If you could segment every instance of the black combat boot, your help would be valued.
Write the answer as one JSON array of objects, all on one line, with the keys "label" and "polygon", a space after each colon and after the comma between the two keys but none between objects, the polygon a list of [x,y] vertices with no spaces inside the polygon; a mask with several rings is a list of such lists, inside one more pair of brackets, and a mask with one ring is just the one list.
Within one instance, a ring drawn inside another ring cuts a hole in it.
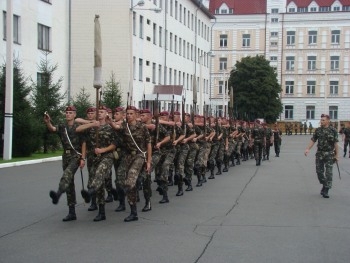
[{"label": "black combat boot", "polygon": [[221,175],[222,174],[221,167],[221,163],[219,162],[218,161],[217,166],[218,170],[216,174],[217,175]]},{"label": "black combat boot", "polygon": [[178,193],[177,191],[176,196],[182,196],[183,194],[183,187],[179,185],[178,186]]},{"label": "black combat boot", "polygon": [[222,171],[224,172],[228,172],[228,166],[226,162],[224,163],[224,167]]},{"label": "black combat boot", "polygon": [[190,182],[186,175],[185,175],[183,179],[184,184],[187,186],[189,186]]},{"label": "black combat boot", "polygon": [[113,202],[113,196],[110,190],[109,192],[108,190],[107,194],[107,198],[106,196],[105,202],[108,203]]},{"label": "black combat boot", "polygon": [[169,171],[168,180],[168,186],[173,186],[174,184],[173,179],[173,175],[172,171]]},{"label": "black combat boot", "polygon": [[142,212],[147,212],[152,210],[151,204],[151,200],[150,199],[146,199],[146,202],[144,208],[143,207]]},{"label": "black combat boot", "polygon": [[99,212],[97,216],[95,217],[93,221],[97,222],[100,221],[106,220],[105,211],[105,205],[103,204],[99,204]]},{"label": "black combat boot", "polygon": [[138,219],[136,204],[132,205],[130,205],[130,207],[131,211],[129,216],[124,219],[124,222],[128,222],[137,221]]},{"label": "black combat boot", "polygon": [[202,167],[201,172],[202,170],[202,183],[206,183],[207,182],[205,174],[206,172],[206,167]]},{"label": "black combat boot", "polygon": [[52,199],[52,203],[54,204],[58,204],[59,199],[62,194],[63,193],[59,190],[56,192],[52,190],[49,193],[50,198]]},{"label": "black combat boot", "polygon": [[88,207],[88,211],[94,211],[98,209],[96,202],[96,195],[93,195],[91,198],[91,204],[89,208]]},{"label": "black combat boot", "polygon": [[167,196],[167,191],[163,191],[163,197],[161,201],[159,201],[160,204],[169,203],[168,194]]},{"label": "black combat boot", "polygon": [[188,186],[185,191],[193,191],[193,188],[190,180]]},{"label": "black combat boot", "polygon": [[202,186],[202,182],[201,175],[197,175],[198,182],[197,183],[196,187],[201,187]]},{"label": "black combat boot", "polygon": [[174,185],[178,185],[179,181],[180,181],[181,175],[180,175],[176,173],[174,176]]},{"label": "black combat boot", "polygon": [[214,172],[214,168],[216,167],[212,166],[210,168],[210,177],[209,175],[208,179],[215,179]]},{"label": "black combat boot", "polygon": [[324,198],[329,198],[329,193],[328,195],[329,188],[325,187],[324,188],[322,195]]},{"label": "black combat boot", "polygon": [[90,203],[91,199],[92,196],[96,194],[96,191],[95,190],[91,188],[91,189],[88,190],[88,191],[84,189],[82,191],[81,189],[81,194],[85,202],[86,203]]},{"label": "black combat boot", "polygon": [[264,161],[266,161],[265,154],[262,159]]},{"label": "black combat boot", "polygon": [[259,160],[257,158],[256,160],[256,166],[259,166],[260,164]]},{"label": "black combat boot", "polygon": [[119,212],[124,211],[126,210],[125,203],[125,193],[123,189],[119,189],[118,193],[119,205],[115,210],[115,212]]},{"label": "black combat boot", "polygon": [[69,211],[68,215],[64,218],[62,220],[63,222],[72,221],[77,219],[76,216],[75,210],[75,206],[73,205],[74,206],[69,206]]},{"label": "black combat boot", "polygon": [[269,160],[269,155],[266,155],[266,160]]}]

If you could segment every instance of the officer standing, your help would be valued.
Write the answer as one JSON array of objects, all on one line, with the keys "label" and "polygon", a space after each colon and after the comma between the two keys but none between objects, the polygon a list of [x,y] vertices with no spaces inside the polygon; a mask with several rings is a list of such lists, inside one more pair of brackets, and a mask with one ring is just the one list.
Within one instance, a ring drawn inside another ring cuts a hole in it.
[{"label": "officer standing", "polygon": [[338,161],[338,133],[334,128],[329,126],[330,119],[329,115],[323,114],[321,116],[321,126],[315,130],[314,134],[311,140],[304,153],[306,157],[311,149],[317,140],[318,144],[317,143],[316,161],[316,171],[319,181],[323,186],[321,191],[321,195],[325,198],[329,198],[328,192],[332,185],[332,173],[334,161]]},{"label": "officer standing", "polygon": [[342,139],[344,143],[344,153],[343,157],[346,157],[347,149],[348,145],[349,147],[349,159],[350,157],[350,122],[348,122],[346,128],[345,126],[342,130],[341,128],[340,134],[342,134]]}]

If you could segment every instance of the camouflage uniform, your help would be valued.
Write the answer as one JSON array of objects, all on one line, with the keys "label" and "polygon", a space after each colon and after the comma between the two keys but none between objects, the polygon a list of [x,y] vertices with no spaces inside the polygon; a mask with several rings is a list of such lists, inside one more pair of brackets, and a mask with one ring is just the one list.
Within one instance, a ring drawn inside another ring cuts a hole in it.
[{"label": "camouflage uniform", "polygon": [[279,157],[281,141],[280,135],[281,137],[282,133],[281,131],[277,129],[278,130],[273,130],[274,145],[274,149],[275,151],[276,157]]},{"label": "camouflage uniform", "polygon": [[[89,189],[94,189],[96,192],[97,204],[101,205],[105,205],[104,193],[105,195],[105,179],[109,174],[111,170],[113,163],[114,157],[113,152],[107,152],[98,155],[94,154],[92,160],[90,172],[92,179],[91,183],[88,186]],[[116,146],[116,134],[110,125],[107,124],[99,126],[98,131],[98,145],[96,145],[96,128],[90,128],[86,130],[85,134],[87,138],[87,148],[89,153],[94,153],[95,148],[102,148],[107,147],[112,144]]]},{"label": "camouflage uniform", "polygon": [[344,157],[346,156],[348,144],[349,146],[349,158],[350,156],[350,128],[343,128],[340,133],[344,135]]},{"label": "camouflage uniform", "polygon": [[202,127],[197,127],[201,130],[201,134],[205,134],[203,135],[205,136],[198,141],[197,142],[198,147],[199,145],[199,149],[196,157],[195,164],[195,173],[197,174],[198,182],[197,186],[201,186],[201,183],[206,181],[204,180],[202,180],[202,176],[205,175],[206,169],[206,165],[207,165],[206,161],[206,156],[208,149],[208,145],[204,137],[205,137],[209,135],[210,133],[204,126]]},{"label": "camouflage uniform", "polygon": [[[189,149],[188,154],[186,159],[184,168],[185,178],[185,182],[188,186],[187,191],[191,191],[192,187],[192,177],[194,174],[194,165],[195,161],[199,148],[199,147],[196,142],[191,141],[189,143],[188,141]],[[192,128],[190,128],[187,123],[186,130],[189,135],[195,133],[197,134],[197,136],[201,135],[201,130],[196,126]]]},{"label": "camouflage uniform", "polygon": [[[189,147],[188,143],[184,143],[180,142],[177,146],[177,151],[174,163],[175,165],[175,178],[177,178],[178,190],[179,190],[177,194],[177,195],[181,195],[183,184],[183,179],[185,175],[185,164],[187,156],[189,151]],[[182,129],[182,134],[184,134],[185,138],[190,136],[191,134],[190,135],[187,130],[186,128],[186,133],[185,135],[185,130]],[[193,131],[192,135],[195,132]]]},{"label": "camouflage uniform", "polygon": [[214,172],[215,164],[217,165],[218,169],[218,170],[217,174],[221,174],[221,170],[222,162],[220,159],[219,162],[216,158],[218,154],[219,149],[222,141],[222,139],[219,141],[218,137],[223,131],[222,127],[218,125],[216,125],[215,128],[215,136],[213,137],[211,149],[209,156],[208,165],[208,169],[210,170],[211,174],[209,178],[210,179],[214,179]]},{"label": "camouflage uniform", "polygon": [[270,140],[272,135],[272,131],[271,128],[267,127],[265,130],[266,142],[264,146],[263,151],[264,159],[265,157],[268,161],[269,159],[271,143],[272,143]]},{"label": "camouflage uniform", "polygon": [[260,165],[260,162],[262,158],[262,154],[264,139],[265,136],[264,131],[261,127],[254,127],[254,128],[251,133],[251,135],[254,140],[254,151],[255,159],[257,163],[257,165]]},{"label": "camouflage uniform", "polygon": [[338,133],[334,128],[330,127],[324,128],[326,127],[318,127],[315,131],[311,140],[314,142],[318,141],[317,147],[316,158],[316,171],[320,184],[323,184],[324,187],[330,189],[332,186],[332,172],[335,154],[334,151],[334,146],[337,141],[338,143]]}]

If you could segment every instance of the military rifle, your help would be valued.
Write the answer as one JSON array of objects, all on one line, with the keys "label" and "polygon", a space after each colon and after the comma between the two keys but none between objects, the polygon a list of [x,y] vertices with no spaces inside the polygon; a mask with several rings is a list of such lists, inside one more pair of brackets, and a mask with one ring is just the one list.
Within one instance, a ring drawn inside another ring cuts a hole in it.
[{"label": "military rifle", "polygon": [[159,99],[159,93],[157,93],[157,96],[155,101],[154,110],[155,123],[156,129],[156,133],[155,144],[157,144],[159,139],[159,114],[160,110]]},{"label": "military rifle", "polygon": [[182,101],[182,129],[183,129],[185,136],[186,134],[186,129],[185,114],[185,96],[183,96]]},{"label": "military rifle", "polygon": [[206,117],[207,113],[206,115],[205,105],[205,101],[204,103],[203,109],[204,121],[204,137],[208,136],[207,135],[207,130],[206,121],[207,115]]},{"label": "military rifle", "polygon": [[172,141],[173,143],[176,139],[176,126],[174,113],[175,113],[174,97],[174,93],[172,99],[171,111],[171,114],[173,118],[174,124],[172,132]]}]

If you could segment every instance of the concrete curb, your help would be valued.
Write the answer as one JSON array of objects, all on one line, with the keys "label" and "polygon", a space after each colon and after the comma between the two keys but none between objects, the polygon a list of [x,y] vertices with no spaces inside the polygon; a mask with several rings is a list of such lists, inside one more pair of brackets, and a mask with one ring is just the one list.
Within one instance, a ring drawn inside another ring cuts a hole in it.
[{"label": "concrete curb", "polygon": [[46,162],[62,160],[62,157],[60,156],[56,157],[53,157],[40,159],[24,161],[15,162],[11,162],[2,164],[0,164],[0,168],[5,168],[19,166],[31,164],[42,163]]}]

